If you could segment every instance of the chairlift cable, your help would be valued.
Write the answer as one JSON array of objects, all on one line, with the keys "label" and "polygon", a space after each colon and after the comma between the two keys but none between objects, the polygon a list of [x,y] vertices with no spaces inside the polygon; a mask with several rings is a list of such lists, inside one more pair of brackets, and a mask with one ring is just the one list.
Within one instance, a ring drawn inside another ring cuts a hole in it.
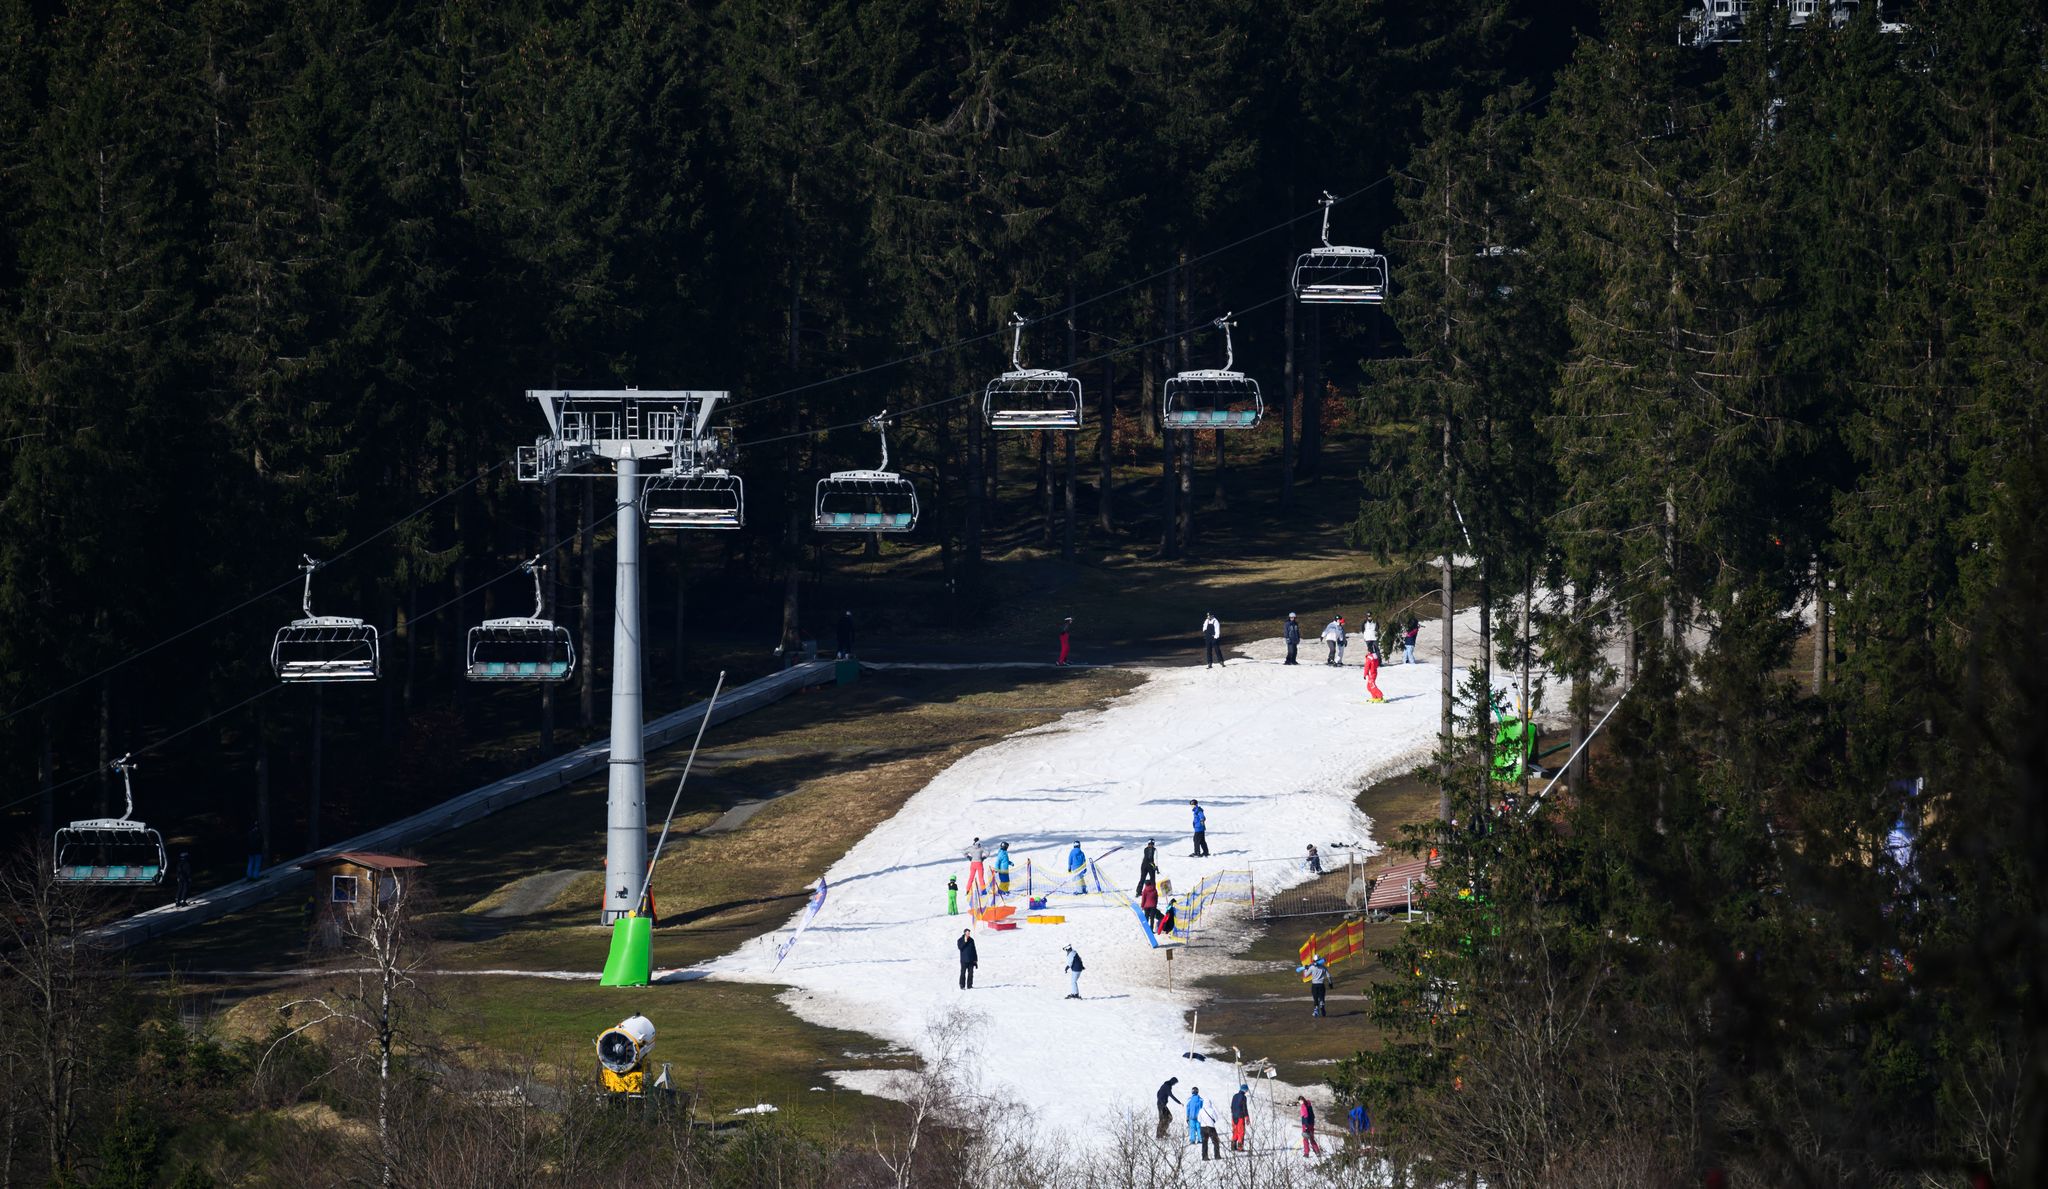
[{"label": "chairlift cable", "polygon": [[[301,577],[295,576],[146,647],[131,653],[90,674],[26,704],[0,714],[0,724],[49,702],[276,594],[301,581]],[[502,461],[482,470],[461,484],[445,492],[327,559],[329,564],[342,559],[416,518],[482,480],[496,470],[510,464]]]},{"label": "chairlift cable", "polygon": [[[1077,367],[1128,354],[1180,338],[1183,332],[1177,331],[1114,347],[1094,355],[1068,361],[1062,366]],[[866,426],[867,418],[747,442],[735,443],[735,450],[741,447],[758,448],[794,439],[811,438],[841,430]],[[961,401],[975,399],[984,396],[984,389],[977,389],[942,397],[901,411],[893,416],[900,417]],[[1290,290],[1237,309],[1241,313],[1250,313],[1293,297]]]},{"label": "chairlift cable", "polygon": [[[1042,316],[1038,321],[1055,319],[1161,279],[1181,269],[1199,264],[1307,219],[1318,217],[1321,206],[1319,201],[1317,210],[1305,211],[1179,263],[1160,269],[1138,279],[1082,299]],[[944,345],[779,391],[749,398],[727,405],[727,413],[759,403],[782,398],[905,364],[917,362],[998,337],[1002,332],[1001,328],[962,338]],[[1393,180],[1390,174],[1333,200],[1333,204],[1343,204]]]},{"label": "chairlift cable", "polygon": [[[293,686],[273,681],[257,692],[222,709],[134,749],[130,755],[146,755],[183,736],[221,719],[255,702]],[[423,622],[472,594],[523,570],[523,562],[410,618],[407,626]],[[48,794],[52,795],[101,773],[96,767],[78,775],[0,804],[0,813]],[[577,529],[555,542],[550,552],[572,543],[583,530]],[[590,527],[593,531],[618,515],[616,506],[611,514],[593,520]],[[380,639],[393,634],[380,630]]]}]

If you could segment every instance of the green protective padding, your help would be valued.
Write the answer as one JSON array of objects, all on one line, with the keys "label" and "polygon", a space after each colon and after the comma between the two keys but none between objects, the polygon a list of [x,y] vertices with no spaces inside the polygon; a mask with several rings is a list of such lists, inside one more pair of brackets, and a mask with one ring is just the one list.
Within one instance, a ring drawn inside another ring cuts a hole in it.
[{"label": "green protective padding", "polygon": [[860,663],[854,659],[840,659],[835,662],[835,684],[839,686],[849,685],[855,683],[859,677]]},{"label": "green protective padding", "polygon": [[1500,721],[1497,725],[1493,771],[1494,779],[1506,782],[1517,781],[1521,779],[1534,742],[1534,726],[1525,719],[1513,718]]},{"label": "green protective padding", "polygon": [[621,918],[614,922],[610,950],[601,979],[601,986],[648,986],[651,980],[651,960],[652,918],[636,916]]}]

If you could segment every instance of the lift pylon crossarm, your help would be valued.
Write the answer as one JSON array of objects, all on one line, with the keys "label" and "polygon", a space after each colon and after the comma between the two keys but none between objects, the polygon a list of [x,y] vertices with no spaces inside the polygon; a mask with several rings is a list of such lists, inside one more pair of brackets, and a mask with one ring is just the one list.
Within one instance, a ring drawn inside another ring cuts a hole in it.
[{"label": "lift pylon crossarm", "polygon": [[1235,324],[1228,312],[1211,323],[1224,333],[1226,349],[1225,367],[1181,372],[1167,379],[1160,414],[1165,429],[1248,429],[1258,426],[1265,410],[1258,382],[1235,370],[1231,331]]},{"label": "lift pylon crossarm", "polygon": [[1305,304],[1383,304],[1388,292],[1388,272],[1386,260],[1374,249],[1333,244],[1330,239],[1330,212],[1338,200],[1326,190],[1320,201],[1323,208],[1321,246],[1301,255],[1292,274],[1292,285],[1296,300]]},{"label": "lift pylon crossarm", "polygon": [[890,471],[887,437],[888,414],[886,410],[867,420],[867,427],[876,432],[880,440],[881,460],[876,469],[837,471],[819,480],[816,486],[813,527],[818,532],[843,532],[906,533],[914,530],[920,510],[915,485],[909,479]]},{"label": "lift pylon crossarm", "polygon": [[128,754],[109,764],[109,769],[122,775],[125,808],[121,817],[77,820],[56,831],[53,846],[53,877],[57,882],[114,886],[152,885],[161,882],[167,859],[160,834],[135,818],[131,774],[136,765]]},{"label": "lift pylon crossarm", "polygon": [[312,575],[326,564],[303,554],[302,570],[305,576],[302,597],[303,617],[280,629],[274,639],[272,657],[273,670],[280,680],[288,682],[340,682],[376,680],[379,675],[379,632],[359,618],[315,615],[311,602]]},{"label": "lift pylon crossarm", "polygon": [[1020,313],[1012,313],[1013,338],[1012,369],[989,382],[984,393],[984,418],[991,428],[1002,430],[1073,430],[1081,428],[1084,416],[1083,392],[1080,380],[1062,371],[1026,367],[1021,361],[1021,335],[1028,322]]}]

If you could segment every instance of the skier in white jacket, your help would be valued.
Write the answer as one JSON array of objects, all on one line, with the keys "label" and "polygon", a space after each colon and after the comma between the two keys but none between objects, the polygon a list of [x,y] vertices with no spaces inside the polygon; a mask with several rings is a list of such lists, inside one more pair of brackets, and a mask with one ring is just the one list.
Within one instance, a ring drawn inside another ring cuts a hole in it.
[{"label": "skier in white jacket", "polygon": [[1212,612],[1205,616],[1202,626],[1202,633],[1205,643],[1205,660],[1207,668],[1224,663],[1220,642],[1220,623]]},{"label": "skier in white jacket", "polygon": [[1369,613],[1365,618],[1362,634],[1366,651],[1376,657],[1381,657],[1378,645],[1378,626]]},{"label": "skier in white jacket", "polygon": [[1347,640],[1342,617],[1331,620],[1320,637],[1327,644],[1326,666],[1334,667],[1341,664],[1341,653]]}]

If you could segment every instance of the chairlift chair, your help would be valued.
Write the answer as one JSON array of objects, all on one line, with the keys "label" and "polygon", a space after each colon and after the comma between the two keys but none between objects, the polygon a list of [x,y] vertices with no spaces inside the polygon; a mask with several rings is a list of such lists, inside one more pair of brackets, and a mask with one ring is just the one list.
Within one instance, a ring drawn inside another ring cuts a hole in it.
[{"label": "chairlift chair", "polygon": [[1263,401],[1258,383],[1243,373],[1233,370],[1234,352],[1231,337],[1231,315],[1226,313],[1212,324],[1224,332],[1226,340],[1226,360],[1223,368],[1180,372],[1165,381],[1162,421],[1166,429],[1249,429],[1257,426],[1263,415]]},{"label": "chairlift chair", "polygon": [[1373,249],[1330,244],[1329,235],[1330,209],[1337,200],[1326,191],[1320,201],[1323,207],[1322,246],[1299,256],[1293,272],[1292,285],[1296,300],[1308,304],[1383,304],[1388,291],[1388,272],[1386,259]]},{"label": "chairlift chair", "polygon": [[344,682],[377,680],[379,673],[379,631],[358,618],[313,615],[309,590],[313,573],[324,564],[306,556],[301,568],[306,576],[302,601],[304,617],[279,630],[273,642],[272,665],[279,679],[288,682]]},{"label": "chairlift chair", "polygon": [[672,469],[657,474],[648,481],[643,493],[645,522],[650,529],[737,530],[744,524],[744,493],[741,479],[724,469]]},{"label": "chairlift chair", "polygon": [[543,606],[541,579],[547,568],[536,557],[523,563],[521,569],[533,575],[535,604],[533,616],[488,619],[468,632],[467,675],[471,680],[494,681],[561,682],[573,676],[576,655],[569,629],[541,617]]},{"label": "chairlift chair", "polygon": [[984,395],[984,417],[989,427],[1000,430],[1076,430],[1083,422],[1083,391],[1079,379],[1067,373],[1053,370],[1026,368],[1021,364],[1021,333],[1027,323],[1021,314],[1013,314],[1013,369],[988,382]]},{"label": "chairlift chair", "polygon": [[106,886],[141,886],[161,883],[167,862],[161,834],[133,818],[131,769],[135,766],[125,755],[109,766],[123,776],[124,812],[120,817],[74,821],[56,831],[53,845],[54,877],[57,882]]},{"label": "chairlift chair", "polygon": [[920,508],[913,482],[889,470],[885,411],[867,423],[881,438],[881,461],[878,469],[835,471],[816,483],[814,530],[822,532],[858,532],[907,533],[914,529]]}]

